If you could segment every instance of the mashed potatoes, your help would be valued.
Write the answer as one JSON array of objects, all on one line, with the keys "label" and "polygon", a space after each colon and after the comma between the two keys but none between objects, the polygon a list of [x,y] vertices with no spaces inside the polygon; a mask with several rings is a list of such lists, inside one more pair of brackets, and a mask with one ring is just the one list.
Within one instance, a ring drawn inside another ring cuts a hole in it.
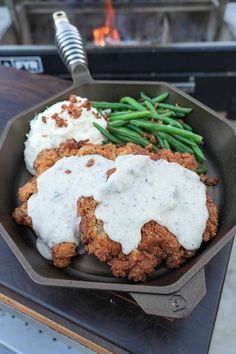
[{"label": "mashed potatoes", "polygon": [[78,142],[79,141],[88,139],[90,143],[99,144],[103,142],[103,137],[99,131],[93,126],[92,122],[99,122],[102,127],[106,127],[106,121],[98,112],[98,111],[90,106],[90,102],[86,99],[76,96],[70,96],[69,101],[65,101],[59,102],[47,108],[44,112],[37,114],[35,118],[30,123],[30,131],[27,135],[27,139],[25,143],[25,147],[24,156],[27,169],[32,174],[36,174],[33,165],[38,155],[42,150],[57,147],[63,142],[69,139],[73,139]]}]

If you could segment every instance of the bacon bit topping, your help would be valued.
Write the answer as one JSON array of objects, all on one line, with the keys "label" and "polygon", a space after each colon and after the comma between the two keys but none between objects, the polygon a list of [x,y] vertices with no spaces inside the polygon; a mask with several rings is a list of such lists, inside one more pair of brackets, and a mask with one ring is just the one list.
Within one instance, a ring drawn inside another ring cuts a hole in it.
[{"label": "bacon bit topping", "polygon": [[108,179],[116,170],[115,166],[114,168],[112,168],[108,170],[107,170],[106,174]]},{"label": "bacon bit topping", "polygon": [[[81,105],[78,105],[78,103],[77,99],[75,95],[71,95],[69,98],[70,103],[69,104],[69,105],[64,104],[61,106],[62,110],[62,112],[67,111],[67,113],[73,117],[74,119],[78,119],[81,116],[82,112],[82,108],[84,108],[88,110],[88,112],[91,108],[91,106],[89,100],[86,99]],[[97,118],[100,118],[99,114],[97,113]],[[94,116],[96,113],[96,112],[94,112]]]},{"label": "bacon bit topping", "polygon": [[157,142],[157,141],[154,135],[151,135],[150,140],[152,144],[156,144]]},{"label": "bacon bit topping", "polygon": [[145,145],[145,149],[149,151],[152,151],[152,144],[150,144],[146,146]]},{"label": "bacon bit topping", "polygon": [[82,111],[75,103],[70,103],[68,107],[67,105],[67,110],[68,114],[70,114],[74,119],[78,119],[81,115]]},{"label": "bacon bit topping", "polygon": [[90,167],[93,166],[94,162],[95,162],[94,159],[90,159],[86,164],[86,167]]},{"label": "bacon bit topping", "polygon": [[87,98],[82,105],[79,107],[87,109],[88,112],[91,108],[91,105],[89,100]]},{"label": "bacon bit topping", "polygon": [[143,137],[148,138],[150,137],[150,134],[146,133],[147,132],[142,132]]},{"label": "bacon bit topping", "polygon": [[101,117],[99,113],[95,111],[92,111],[92,113],[95,117],[97,119],[101,119]]},{"label": "bacon bit topping", "polygon": [[201,183],[202,181],[205,185],[209,186],[213,186],[217,185],[218,181],[217,178],[211,178],[203,174],[201,174],[200,177]]},{"label": "bacon bit topping", "polygon": [[109,114],[105,113],[103,113],[103,118],[108,121],[110,120]]},{"label": "bacon bit topping", "polygon": [[77,103],[77,97],[74,95],[70,95],[69,100],[71,103]]},{"label": "bacon bit topping", "polygon": [[68,174],[72,173],[72,171],[68,169],[69,170],[65,170],[65,173]]},{"label": "bacon bit topping", "polygon": [[59,113],[56,113],[52,115],[52,120],[53,118],[56,122],[56,124],[59,128],[63,127],[67,127],[67,124],[64,119],[60,118],[58,114]]},{"label": "bacon bit topping", "polygon": [[150,140],[152,144],[156,144],[157,142],[157,141],[154,135],[144,132],[142,133],[143,137],[150,139]]},{"label": "bacon bit topping", "polygon": [[46,124],[47,122],[47,117],[46,116],[42,116],[42,122]]},{"label": "bacon bit topping", "polygon": [[84,139],[86,140],[81,140],[77,142],[77,147],[78,149],[82,147],[84,145],[88,143],[89,143],[89,139]]}]

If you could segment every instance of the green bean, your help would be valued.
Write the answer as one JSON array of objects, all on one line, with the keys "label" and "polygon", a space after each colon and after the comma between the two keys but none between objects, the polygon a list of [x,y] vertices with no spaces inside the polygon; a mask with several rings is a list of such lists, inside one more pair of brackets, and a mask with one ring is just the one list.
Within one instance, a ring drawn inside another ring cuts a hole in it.
[{"label": "green bean", "polygon": [[171,111],[168,111],[160,113],[157,111],[158,114],[160,114],[160,116],[165,117],[176,117],[175,113]]},{"label": "green bean", "polygon": [[117,133],[113,133],[114,136],[121,140],[125,143],[129,143],[131,142],[135,144],[140,145],[139,142],[139,140],[134,138],[134,137],[131,138],[130,136],[128,139],[128,137],[121,135]]},{"label": "green bean", "polygon": [[[115,133],[117,134],[113,134],[116,136],[121,140],[122,140],[126,143],[130,143],[130,142],[135,144],[140,145],[144,147],[147,146],[146,144],[145,146],[140,143],[139,139],[132,137],[128,137]],[[148,146],[149,145],[151,144],[152,146],[152,150],[156,152],[160,149],[155,145],[150,142],[149,142]]]},{"label": "green bean", "polygon": [[119,127],[124,125],[128,122],[124,120],[115,120],[113,121],[109,121],[107,125],[110,126],[115,127]]},{"label": "green bean", "polygon": [[142,129],[133,125],[129,123],[125,126],[128,128],[132,130],[133,130],[141,135],[143,134],[143,133]]},{"label": "green bean", "polygon": [[111,142],[108,140],[109,139],[105,140],[101,143],[104,145],[109,144]]},{"label": "green bean", "polygon": [[138,144],[144,147],[151,144],[151,142],[147,139],[143,137],[138,133],[128,128],[124,127],[115,128],[111,127],[108,127],[109,131],[110,131],[114,134],[118,134],[125,137],[136,140]]},{"label": "green bean", "polygon": [[119,139],[115,137],[105,129],[101,126],[95,122],[93,122],[94,127],[96,127],[100,132],[103,136],[104,136],[110,141],[116,144],[122,144],[122,141]]},{"label": "green bean", "polygon": [[165,148],[164,142],[160,135],[157,133],[155,134],[154,134],[161,147],[161,148]]},{"label": "green bean", "polygon": [[191,146],[191,145],[195,145],[195,143],[189,139],[183,137],[178,135],[173,135],[176,139],[182,142]]},{"label": "green bean", "polygon": [[104,102],[92,101],[90,102],[92,106],[98,109],[110,109],[121,110],[126,109],[124,110],[132,109],[132,107],[127,104],[123,103],[108,102]]},{"label": "green bean", "polygon": [[[162,114],[168,113],[175,114],[175,113],[168,110],[162,109],[158,109],[157,107],[157,109],[154,107],[156,109],[157,113]],[[158,106],[157,103],[156,106]]]},{"label": "green bean", "polygon": [[163,140],[164,148],[167,149],[171,150],[170,149],[170,144],[169,146],[168,140],[164,139]]},{"label": "green bean", "polygon": [[128,105],[133,107],[135,110],[139,111],[143,111],[147,110],[141,105],[143,104],[138,103],[134,98],[127,96],[126,97],[122,97],[120,100],[120,102],[124,104],[128,104]]},{"label": "green bean", "polygon": [[114,112],[107,114],[109,117],[118,116],[129,113],[131,112],[127,110],[127,111]]},{"label": "green bean", "polygon": [[152,145],[152,149],[155,153],[156,152],[160,149],[157,147],[158,146],[154,144],[150,142],[150,144]]},{"label": "green bean", "polygon": [[168,92],[164,92],[164,93],[152,99],[152,100],[153,103],[157,103],[162,102],[168,98],[169,94]]},{"label": "green bean", "polygon": [[156,111],[152,104],[148,101],[145,101],[145,104],[150,111],[151,113],[151,117],[154,119],[162,120],[164,122],[168,124],[172,125],[181,129],[183,129],[181,124],[175,120],[170,118],[165,115],[159,115]]},{"label": "green bean", "polygon": [[177,121],[174,120],[174,119],[167,117],[160,117],[162,118],[157,118],[163,121],[164,123],[169,124],[172,126],[176,127],[180,129],[183,129],[182,125]]},{"label": "green bean", "polygon": [[124,120],[129,121],[129,120],[142,118],[149,117],[151,114],[151,112],[146,110],[142,111],[136,112],[133,112],[125,114],[119,116],[111,117],[110,121],[119,120]]},{"label": "green bean", "polygon": [[133,137],[137,139],[141,139],[143,141],[143,145],[144,143],[146,144],[145,146],[150,144],[150,142],[145,138],[141,136],[142,135],[126,127],[118,127],[116,128],[112,127],[108,127],[109,131],[110,131],[115,134],[115,133],[128,137]]},{"label": "green bean", "polygon": [[164,122],[166,124],[176,127],[180,129],[183,129],[182,125],[178,122],[172,119],[172,118],[160,116],[155,116],[157,117],[151,117],[154,119],[160,120]]},{"label": "green bean", "polygon": [[183,123],[183,127],[185,130],[192,131],[192,127],[189,125],[185,123]]},{"label": "green bean", "polygon": [[186,114],[185,113],[175,112],[175,116],[179,118],[181,118],[185,117]]},{"label": "green bean", "polygon": [[153,105],[150,101],[146,100],[144,102],[146,106],[150,111],[151,112],[151,116],[153,117],[157,115],[157,113]]},{"label": "green bean", "polygon": [[158,131],[166,133],[179,135],[190,139],[197,143],[201,143],[203,141],[203,137],[197,134],[192,133],[192,132],[181,129],[174,127],[156,123],[151,123],[144,120],[132,120],[131,123],[137,126],[145,129],[150,130],[154,132]]},{"label": "green bean", "polygon": [[150,101],[148,102],[152,103],[152,99],[148,96],[143,93],[142,91],[140,95],[141,97],[144,101]]},{"label": "green bean", "polygon": [[193,148],[192,149],[196,158],[199,162],[204,162],[206,159],[203,153],[200,148],[196,145],[191,147]]},{"label": "green bean", "polygon": [[207,173],[207,169],[203,167],[200,167],[196,169],[196,172],[199,174],[206,174]]},{"label": "green bean", "polygon": [[175,106],[171,104],[160,103],[159,102],[158,107],[166,108],[175,112],[184,113],[190,113],[192,110],[192,108],[187,108],[183,107]]},{"label": "green bean", "polygon": [[176,149],[176,151],[183,152],[187,152],[193,154],[193,153],[192,149],[188,146],[187,146],[173,137],[168,134],[163,133],[159,133],[162,138],[167,140],[172,147]]}]

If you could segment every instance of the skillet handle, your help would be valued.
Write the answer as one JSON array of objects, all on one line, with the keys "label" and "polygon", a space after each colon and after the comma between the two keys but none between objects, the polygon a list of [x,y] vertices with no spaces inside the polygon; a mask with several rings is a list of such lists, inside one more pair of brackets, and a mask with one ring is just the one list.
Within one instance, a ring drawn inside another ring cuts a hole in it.
[{"label": "skillet handle", "polygon": [[64,11],[53,12],[53,17],[55,33],[55,43],[59,54],[64,63],[69,70],[72,76],[74,83],[84,83],[88,82],[92,80],[87,64],[87,57],[86,52],[84,46],[83,40],[77,28],[70,23],[68,17]]},{"label": "skillet handle", "polygon": [[204,267],[196,273],[182,288],[180,288],[177,292],[169,294],[155,294],[133,293],[129,293],[139,305],[143,309],[145,313],[168,318],[171,319],[179,319],[187,317],[202,299],[206,293],[206,289],[205,276]]}]

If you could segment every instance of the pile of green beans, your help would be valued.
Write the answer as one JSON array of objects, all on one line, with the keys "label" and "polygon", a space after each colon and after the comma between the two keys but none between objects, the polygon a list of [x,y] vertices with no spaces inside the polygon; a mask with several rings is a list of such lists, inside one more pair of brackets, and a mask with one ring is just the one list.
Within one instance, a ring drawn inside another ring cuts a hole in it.
[{"label": "pile of green beans", "polygon": [[[152,98],[141,91],[139,100],[128,96],[122,97],[119,102],[109,102],[91,101],[91,106],[102,112],[104,109],[108,121],[106,130],[97,123],[93,123],[94,125],[106,139],[105,143],[124,144],[130,142],[137,144],[144,147],[149,146],[155,151],[162,149],[168,149],[182,153],[187,152],[194,155],[201,164],[206,160],[200,146],[203,142],[203,138],[201,135],[194,133],[192,127],[184,121],[187,115],[191,113],[192,108],[187,107],[183,107],[165,102],[169,98],[169,93],[165,92],[156,97]],[[196,171],[200,174],[208,172],[203,166]]]}]

